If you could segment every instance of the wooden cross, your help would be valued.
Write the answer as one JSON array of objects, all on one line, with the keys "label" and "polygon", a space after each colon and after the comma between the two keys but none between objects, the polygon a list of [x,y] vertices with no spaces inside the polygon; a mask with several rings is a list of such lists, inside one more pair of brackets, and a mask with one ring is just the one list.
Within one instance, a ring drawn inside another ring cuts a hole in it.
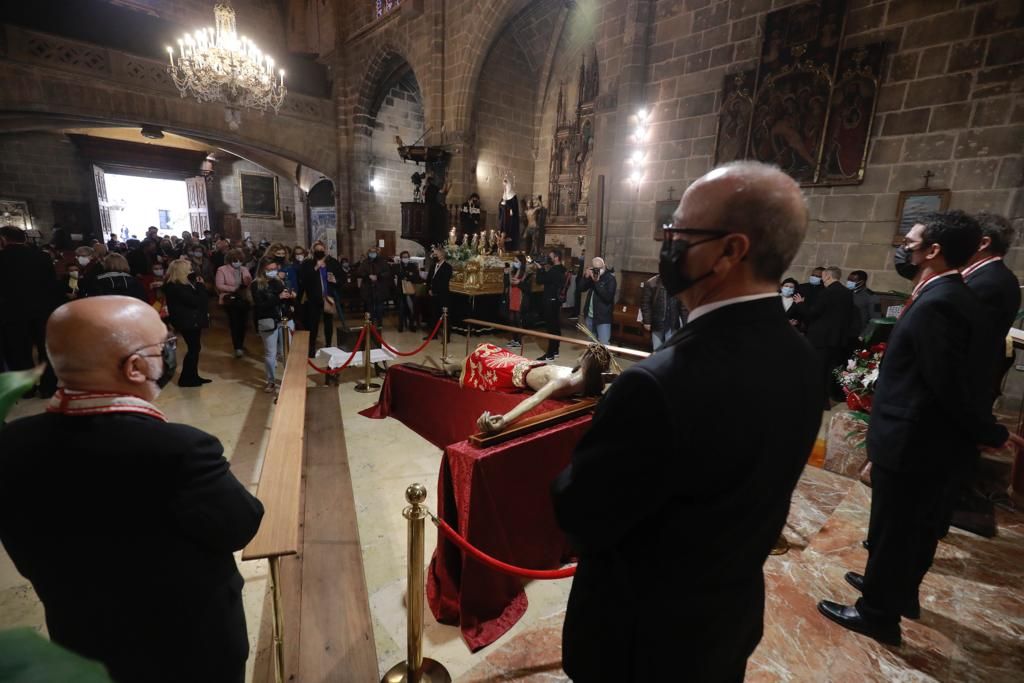
[{"label": "wooden cross", "polygon": [[667,189],[668,195],[667,199],[672,201],[673,197],[672,195],[673,195],[676,190],[677,189],[671,186]]},{"label": "wooden cross", "polygon": [[923,189],[929,189],[929,183],[931,178],[936,175],[929,170],[925,170],[927,171],[923,174],[924,184]]}]

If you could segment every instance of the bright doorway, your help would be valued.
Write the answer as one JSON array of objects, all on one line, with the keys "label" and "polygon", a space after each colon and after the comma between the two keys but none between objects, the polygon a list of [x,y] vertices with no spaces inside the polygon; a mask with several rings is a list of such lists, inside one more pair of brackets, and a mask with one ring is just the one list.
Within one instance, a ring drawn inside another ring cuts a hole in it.
[{"label": "bright doorway", "polygon": [[189,206],[186,182],[182,180],[174,180],[109,173],[105,174],[107,206],[110,212],[110,226],[112,233],[122,240],[133,238],[143,239],[149,226],[156,226],[161,236],[179,235],[190,228]]}]

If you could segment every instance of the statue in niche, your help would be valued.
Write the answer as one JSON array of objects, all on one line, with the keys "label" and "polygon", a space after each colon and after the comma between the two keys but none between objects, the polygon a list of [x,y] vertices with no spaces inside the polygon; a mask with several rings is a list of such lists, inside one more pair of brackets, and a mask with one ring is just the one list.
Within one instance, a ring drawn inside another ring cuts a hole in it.
[{"label": "statue in niche", "polygon": [[519,246],[520,230],[520,222],[519,201],[513,186],[513,179],[507,175],[503,180],[503,192],[498,211],[498,221],[499,231],[504,234],[506,245],[502,248],[513,250]]},{"label": "statue in niche", "polygon": [[528,254],[537,257],[543,249],[545,240],[544,231],[546,210],[543,205],[542,196],[538,195],[536,199],[530,198],[526,212],[527,226],[523,240],[523,250]]},{"label": "statue in niche", "polygon": [[589,137],[587,144],[587,148],[581,168],[580,175],[581,182],[580,201],[582,203],[588,200],[593,166],[593,138]]}]

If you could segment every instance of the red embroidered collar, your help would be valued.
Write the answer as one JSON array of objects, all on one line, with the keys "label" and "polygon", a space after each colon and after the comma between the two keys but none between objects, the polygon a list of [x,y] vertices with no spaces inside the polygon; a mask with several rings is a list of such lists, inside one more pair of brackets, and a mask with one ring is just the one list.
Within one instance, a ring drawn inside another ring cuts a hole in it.
[{"label": "red embroidered collar", "polygon": [[138,397],[124,394],[68,390],[62,388],[57,391],[48,404],[47,412],[76,416],[109,414],[118,413],[130,413],[146,415],[167,422],[166,416],[157,408],[147,401]]}]

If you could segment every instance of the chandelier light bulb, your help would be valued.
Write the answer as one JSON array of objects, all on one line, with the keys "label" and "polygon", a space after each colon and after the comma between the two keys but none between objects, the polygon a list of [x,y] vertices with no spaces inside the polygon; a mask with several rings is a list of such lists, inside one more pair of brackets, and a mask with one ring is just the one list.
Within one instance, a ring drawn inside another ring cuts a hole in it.
[{"label": "chandelier light bulb", "polygon": [[632,164],[638,166],[643,163],[644,159],[644,153],[640,150],[635,150],[632,155],[631,160]]},{"label": "chandelier light bulb", "polygon": [[633,185],[638,186],[642,182],[643,176],[640,171],[634,171],[630,176],[630,181]]},{"label": "chandelier light bulb", "polygon": [[644,122],[648,116],[648,112],[644,109],[640,109],[637,114],[638,119],[640,122]]}]

